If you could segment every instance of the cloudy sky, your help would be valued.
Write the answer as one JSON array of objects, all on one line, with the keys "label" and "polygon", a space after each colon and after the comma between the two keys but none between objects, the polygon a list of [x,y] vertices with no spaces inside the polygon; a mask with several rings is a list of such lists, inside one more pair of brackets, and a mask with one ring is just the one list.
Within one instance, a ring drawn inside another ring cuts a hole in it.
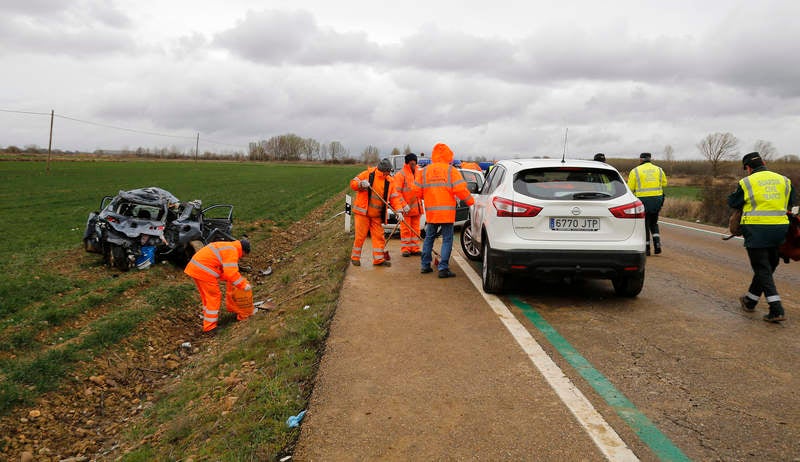
[{"label": "cloudy sky", "polygon": [[677,0],[435,1],[368,2],[343,0],[188,1],[130,0],[3,0],[0,4],[0,146],[47,146],[51,109],[56,112],[53,147],[66,150],[83,150],[173,146],[192,150],[199,132],[201,151],[246,150],[247,143],[289,133],[323,142],[339,141],[356,157],[370,144],[386,155],[394,146],[427,153],[436,142],[447,142],[459,156],[497,158],[561,155],[567,130],[567,154],[578,158],[602,151],[613,157],[634,157],[646,150],[659,157],[670,144],[677,159],[700,158],[696,143],[712,132],[732,132],[740,141],[740,150],[747,153],[758,139],[772,142],[780,155],[800,153],[800,1]]}]

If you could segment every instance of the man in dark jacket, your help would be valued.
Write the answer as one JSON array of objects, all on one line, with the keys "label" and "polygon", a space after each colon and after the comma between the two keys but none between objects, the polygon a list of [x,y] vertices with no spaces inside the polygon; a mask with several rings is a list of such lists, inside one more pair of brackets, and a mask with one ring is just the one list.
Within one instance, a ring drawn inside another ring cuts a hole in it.
[{"label": "man in dark jacket", "polygon": [[735,192],[728,197],[728,205],[733,209],[742,210],[741,228],[749,260],[754,274],[746,295],[740,297],[740,304],[745,311],[753,312],[763,292],[769,305],[769,313],[762,318],[766,321],[777,323],[786,320],[785,312],[772,276],[779,263],[778,248],[785,238],[789,225],[787,214],[789,208],[795,201],[794,191],[789,179],[779,174],[768,170],[758,152],[752,152],[745,155],[742,160],[744,170],[748,174],[739,183]]}]

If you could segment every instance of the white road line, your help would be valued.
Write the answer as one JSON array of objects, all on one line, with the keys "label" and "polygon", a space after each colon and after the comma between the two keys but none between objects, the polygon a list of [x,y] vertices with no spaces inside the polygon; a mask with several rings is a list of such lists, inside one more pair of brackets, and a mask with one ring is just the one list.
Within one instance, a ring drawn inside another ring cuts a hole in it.
[{"label": "white road line", "polygon": [[[695,231],[698,231],[723,237],[729,236],[729,234],[717,232],[689,226],[682,225],[666,221],[659,221],[659,225],[663,224]],[[743,240],[743,237],[737,236],[732,239]]]},{"label": "white road line", "polygon": [[635,461],[639,460],[615,431],[600,415],[585,396],[570,380],[541,347],[531,335],[529,331],[521,324],[498,297],[483,292],[481,280],[469,264],[459,255],[454,252],[452,257],[505,326],[549,384],[608,460],[617,461]]}]

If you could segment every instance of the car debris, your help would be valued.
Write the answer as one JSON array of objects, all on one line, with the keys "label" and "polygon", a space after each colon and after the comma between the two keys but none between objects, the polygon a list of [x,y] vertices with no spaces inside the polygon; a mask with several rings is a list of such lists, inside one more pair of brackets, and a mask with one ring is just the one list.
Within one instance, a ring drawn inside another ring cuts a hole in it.
[{"label": "car debris", "polygon": [[232,241],[233,215],[233,204],[218,204],[203,208],[201,200],[182,202],[170,192],[158,187],[147,187],[125,191],[120,190],[117,196],[105,196],[101,201],[99,210],[89,214],[83,238],[84,247],[87,252],[102,254],[105,264],[123,271],[135,268],[144,269],[157,262],[169,260],[184,266],[198,250],[208,243],[216,241]]}]

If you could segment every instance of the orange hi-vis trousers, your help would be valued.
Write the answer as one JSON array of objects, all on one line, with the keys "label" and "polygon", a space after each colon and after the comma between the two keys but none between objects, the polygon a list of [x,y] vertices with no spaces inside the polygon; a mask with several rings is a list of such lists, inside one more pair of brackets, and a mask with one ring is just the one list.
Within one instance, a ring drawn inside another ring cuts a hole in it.
[{"label": "orange hi-vis trousers", "polygon": [[355,224],[355,238],[351,255],[351,260],[355,260],[360,261],[362,254],[362,248],[368,234],[371,235],[373,255],[373,265],[381,265],[385,260],[385,248],[386,242],[380,217],[369,217],[364,215],[354,214]]},{"label": "orange hi-vis trousers", "polygon": [[417,215],[415,216],[404,216],[404,220],[400,227],[401,252],[407,252],[412,253],[421,251],[420,246],[420,227],[421,215]]},{"label": "orange hi-vis trousers", "polygon": [[[200,294],[201,300],[203,307],[203,332],[207,332],[216,328],[217,326],[222,298],[219,281],[210,282],[193,278]],[[226,297],[226,310],[237,314],[237,320],[241,321],[246,319],[252,315],[254,311],[243,312],[229,297]],[[232,290],[232,284],[227,282],[226,289],[226,294],[230,294]]]}]

